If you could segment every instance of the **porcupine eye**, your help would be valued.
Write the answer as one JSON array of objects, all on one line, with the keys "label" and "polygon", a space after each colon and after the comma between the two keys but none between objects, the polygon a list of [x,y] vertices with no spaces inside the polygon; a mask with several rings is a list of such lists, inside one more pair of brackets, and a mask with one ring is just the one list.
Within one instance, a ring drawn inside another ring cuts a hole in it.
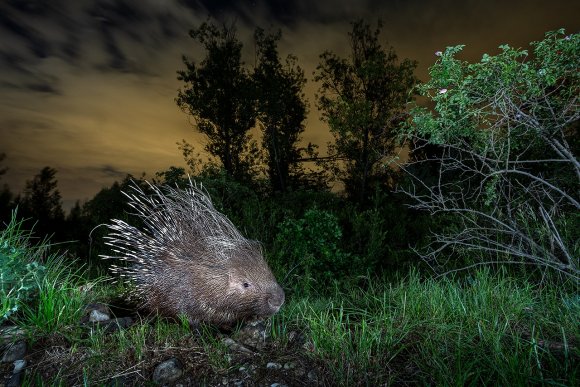
[{"label": "porcupine eye", "polygon": [[250,284],[248,282],[244,282],[243,285],[244,288],[246,288],[250,287]]}]

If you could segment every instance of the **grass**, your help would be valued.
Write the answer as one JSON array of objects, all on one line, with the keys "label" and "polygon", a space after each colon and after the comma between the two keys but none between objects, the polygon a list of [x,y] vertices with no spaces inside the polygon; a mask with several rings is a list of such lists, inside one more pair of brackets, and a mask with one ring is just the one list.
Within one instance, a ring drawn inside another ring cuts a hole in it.
[{"label": "grass", "polygon": [[[504,271],[479,270],[468,277],[431,279],[415,271],[394,280],[368,280],[359,287],[335,286],[333,294],[325,297],[301,296],[297,288],[278,315],[272,316],[269,326],[271,343],[256,355],[235,355],[225,346],[217,330],[203,326],[193,331],[186,320],[171,321],[160,318],[146,318],[128,328],[109,333],[97,327],[83,329],[79,322],[85,305],[92,302],[106,302],[123,290],[101,279],[87,285],[86,273],[60,255],[46,254],[46,246],[35,247],[15,227],[0,233],[0,238],[9,248],[2,250],[10,263],[4,267],[4,295],[17,296],[7,304],[16,311],[7,317],[23,329],[31,346],[24,385],[98,385],[116,383],[120,385],[141,385],[149,380],[154,366],[170,357],[178,357],[184,364],[187,377],[198,383],[212,385],[221,383],[224,377],[238,378],[242,369],[264,369],[266,362],[295,363],[317,372],[319,378],[312,380],[305,376],[290,378],[285,370],[257,373],[261,381],[248,379],[252,383],[283,381],[287,384],[368,385],[428,384],[433,385],[479,385],[484,384],[517,385],[542,384],[571,386],[580,384],[580,297],[577,286],[565,286],[510,276]],[[36,262],[45,269],[35,271],[30,262]],[[0,374],[10,372],[9,365],[3,365]],[[20,269],[27,281],[18,281]],[[26,293],[11,290],[25,286]]]},{"label": "grass", "polygon": [[[535,287],[526,281],[510,278],[505,274],[493,274],[488,270],[481,270],[472,277],[465,279],[422,279],[416,271],[404,278],[391,284],[370,283],[366,291],[359,288],[337,292],[333,297],[323,300],[299,300],[287,305],[283,314],[274,317],[273,327],[294,324],[306,330],[312,345],[312,356],[323,359],[326,368],[335,382],[346,385],[365,384],[396,384],[412,382],[441,385],[499,384],[506,385],[546,384],[577,385],[579,377],[580,302],[570,302],[570,296],[555,289]],[[280,328],[275,328],[272,335],[280,335]]]}]

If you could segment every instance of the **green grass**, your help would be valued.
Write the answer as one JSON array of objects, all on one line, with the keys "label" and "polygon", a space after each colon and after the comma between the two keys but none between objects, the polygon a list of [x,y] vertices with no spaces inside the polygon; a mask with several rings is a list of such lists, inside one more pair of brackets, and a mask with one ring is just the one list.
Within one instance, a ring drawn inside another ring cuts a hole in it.
[{"label": "green grass", "polygon": [[523,280],[515,280],[504,274],[491,274],[489,270],[482,270],[469,279],[423,279],[415,272],[392,284],[369,284],[368,290],[354,289],[339,291],[332,297],[324,300],[303,299],[291,301],[280,315],[274,317],[273,335],[283,336],[280,326],[294,325],[306,331],[312,346],[311,356],[322,360],[336,383],[353,385],[362,384],[418,382],[422,384],[451,385],[475,385],[486,384],[523,385],[535,383],[578,385],[580,358],[578,347],[580,323],[580,305],[578,298],[552,288],[535,287]]},{"label": "green grass", "polygon": [[479,270],[470,276],[432,279],[412,270],[407,276],[393,280],[366,280],[355,286],[339,283],[323,297],[301,296],[299,289],[294,289],[282,310],[269,321],[271,343],[260,355],[241,358],[232,355],[215,329],[201,326],[199,330],[192,330],[186,319],[171,321],[159,318],[148,318],[110,334],[99,328],[81,327],[80,320],[85,304],[113,299],[125,289],[100,279],[91,282],[93,288],[88,291],[86,273],[60,255],[50,255],[44,243],[36,247],[15,223],[0,234],[3,244],[3,294],[8,295],[6,319],[24,328],[32,348],[24,385],[98,385],[109,383],[116,376],[129,378],[129,384],[143,384],[157,363],[174,356],[182,359],[195,378],[209,384],[220,382],[224,376],[235,375],[240,366],[249,364],[261,369],[268,361],[294,362],[316,370],[322,383],[334,385],[392,385],[407,384],[454,385],[580,385],[580,296],[576,285],[516,277],[504,271]]},{"label": "green grass", "polygon": [[[575,288],[565,292],[549,286],[534,286],[527,281],[483,270],[466,279],[424,279],[416,271],[392,283],[369,281],[364,288],[337,289],[331,298],[291,298],[281,312],[273,317],[270,326],[272,344],[268,349],[267,360],[293,359],[316,368],[327,385],[395,385],[406,383],[445,385],[527,385],[531,384],[578,385],[579,374],[580,303]],[[68,350],[58,360],[64,367],[49,379],[55,383],[105,383],[113,375],[144,375],[158,363],[171,356],[178,356],[210,383],[239,368],[228,356],[229,352],[214,329],[192,330],[186,322],[161,319],[148,319],[110,335],[96,328],[83,336],[70,335],[64,345]],[[59,320],[63,325],[47,322],[44,329],[36,329],[34,334],[47,337],[56,331],[62,332],[75,325],[77,304],[63,308]],[[294,347],[289,334],[301,331],[304,342]],[[47,298],[58,300],[58,293],[69,294],[70,287],[61,286]],[[38,328],[41,323],[25,316],[26,323]],[[36,384],[35,372],[27,377],[31,384]],[[259,366],[263,366],[264,358],[256,358]],[[58,306],[49,308],[58,312]]]},{"label": "green grass", "polygon": [[90,302],[90,293],[83,290],[81,284],[85,282],[82,277],[81,272],[82,268],[77,268],[75,262],[66,262],[63,256],[50,257],[46,265],[46,274],[41,278],[37,279],[38,294],[35,300],[23,306],[22,316],[18,321],[19,325],[35,336],[42,335],[47,335],[57,332],[62,334],[78,324],[82,315],[84,306]]}]

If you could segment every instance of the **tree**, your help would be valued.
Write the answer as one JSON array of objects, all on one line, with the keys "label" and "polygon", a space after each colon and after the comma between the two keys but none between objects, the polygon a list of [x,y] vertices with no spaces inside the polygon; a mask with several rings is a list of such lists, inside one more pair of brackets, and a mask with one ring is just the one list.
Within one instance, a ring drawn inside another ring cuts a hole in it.
[{"label": "tree", "polygon": [[56,170],[47,166],[42,169],[33,179],[26,182],[26,186],[23,197],[20,202],[19,206],[21,215],[38,223],[34,230],[43,235],[58,233],[64,220],[64,213],[62,207],[62,202],[61,195],[57,187],[58,183],[56,179]]},{"label": "tree", "polygon": [[303,131],[307,112],[307,107],[303,92],[303,88],[306,81],[303,70],[296,64],[297,60],[293,55],[287,55],[285,67],[281,62],[277,47],[277,43],[281,37],[281,33],[271,34],[265,34],[263,29],[257,28],[254,35],[257,47],[257,58],[258,62],[253,75],[256,84],[258,117],[263,134],[262,146],[266,153],[269,179],[272,191],[286,191],[289,185],[296,183],[302,173],[299,162],[301,151],[298,147],[298,142]]},{"label": "tree", "polygon": [[[484,54],[480,62],[471,64],[455,58],[464,46],[450,47],[436,54],[441,57],[430,69],[431,80],[419,88],[420,92],[434,102],[434,110],[416,106],[411,112],[411,119],[403,128],[403,136],[412,143],[434,146],[440,149],[429,159],[418,160],[412,165],[403,166],[414,182],[401,190],[414,199],[413,208],[453,217],[452,227],[436,230],[431,244],[419,254],[437,271],[447,262],[440,259],[461,255],[480,260],[476,264],[493,262],[530,263],[554,269],[580,280],[579,252],[580,222],[580,163],[577,158],[580,84],[580,34],[567,35],[561,31],[547,33],[544,40],[532,43],[533,53],[503,45],[500,53],[495,56]],[[417,163],[438,163],[437,174],[433,180],[420,179],[416,172]]]},{"label": "tree", "polygon": [[379,168],[382,159],[394,153],[396,133],[395,129],[404,117],[406,103],[412,98],[411,91],[416,81],[413,72],[417,63],[406,59],[399,63],[393,47],[383,47],[378,39],[383,25],[379,22],[376,30],[372,31],[370,26],[360,20],[352,23],[352,30],[349,34],[351,54],[349,58],[341,58],[331,52],[326,51],[320,57],[322,62],[318,65],[315,80],[321,83],[318,104],[323,113],[323,118],[327,122],[336,142],[329,147],[329,151],[334,158],[334,169],[344,183],[346,192],[361,203],[367,199],[372,178],[379,174]]},{"label": "tree", "polygon": [[[9,188],[7,184],[4,183],[0,189],[0,226],[5,225],[2,223],[8,224],[11,218],[12,209],[13,205],[13,195]],[[6,173],[8,169],[5,167],[0,169],[0,180],[5,173]],[[6,158],[6,153],[0,153],[0,163]]]},{"label": "tree", "polygon": [[182,58],[187,70],[178,71],[178,79],[185,83],[185,87],[179,91],[176,101],[180,108],[193,116],[198,130],[207,136],[208,142],[205,148],[209,153],[219,159],[228,175],[240,179],[249,176],[256,150],[248,132],[255,124],[255,101],[251,78],[243,67],[241,56],[242,45],[236,37],[235,27],[224,25],[220,27],[206,22],[196,29],[190,30],[190,36],[204,46],[206,53],[205,59],[198,65],[184,57]]},{"label": "tree", "polygon": [[[0,168],[0,177],[4,175],[7,171],[8,169],[4,167],[5,168]],[[0,153],[0,162],[1,162],[6,158],[6,154],[4,153]]]}]

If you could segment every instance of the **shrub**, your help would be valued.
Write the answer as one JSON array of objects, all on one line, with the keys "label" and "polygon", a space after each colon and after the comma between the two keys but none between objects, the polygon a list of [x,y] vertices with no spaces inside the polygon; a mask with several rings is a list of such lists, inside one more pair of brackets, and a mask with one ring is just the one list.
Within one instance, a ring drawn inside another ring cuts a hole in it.
[{"label": "shrub", "polygon": [[11,219],[6,228],[0,232],[0,300],[0,324],[11,318],[16,313],[20,311],[24,303],[31,300],[38,291],[38,283],[44,276],[46,270],[42,263],[42,258],[46,251],[48,245],[44,242],[35,247],[31,243],[31,232],[23,229],[24,220],[17,219],[17,211],[13,210]]},{"label": "shrub", "polygon": [[312,291],[315,285],[319,289],[339,280],[355,275],[360,268],[353,264],[355,257],[341,250],[339,245],[342,235],[337,218],[329,212],[314,208],[305,212],[304,217],[299,219],[288,219],[281,223],[274,244],[275,265],[284,266],[286,273],[294,278],[291,283],[307,293]]}]

